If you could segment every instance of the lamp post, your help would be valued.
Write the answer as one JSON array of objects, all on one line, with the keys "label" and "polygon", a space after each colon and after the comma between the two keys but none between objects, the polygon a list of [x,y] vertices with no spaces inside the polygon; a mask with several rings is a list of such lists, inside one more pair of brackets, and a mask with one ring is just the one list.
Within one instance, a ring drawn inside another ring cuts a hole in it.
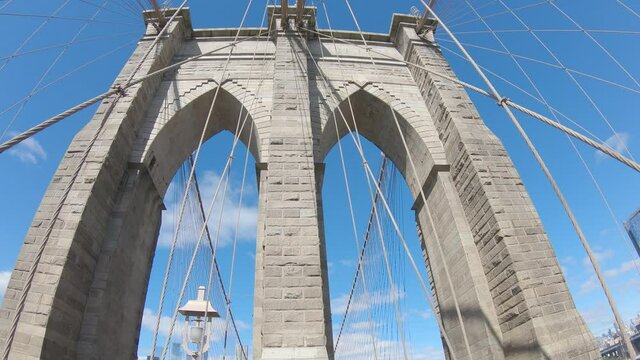
[{"label": "lamp post", "polygon": [[[196,300],[190,300],[183,306],[178,309],[178,312],[185,317],[182,340],[182,345],[187,354],[196,360],[209,349],[208,332],[208,326],[211,322],[211,318],[219,318],[219,313],[213,307],[209,301],[205,301],[205,286],[199,286]],[[188,344],[196,344],[196,349],[192,350]]]}]

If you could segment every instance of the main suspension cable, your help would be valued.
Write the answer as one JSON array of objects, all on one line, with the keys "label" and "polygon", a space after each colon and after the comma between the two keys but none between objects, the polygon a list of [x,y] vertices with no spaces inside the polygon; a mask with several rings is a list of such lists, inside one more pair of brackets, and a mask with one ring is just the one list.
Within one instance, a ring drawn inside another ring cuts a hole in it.
[{"label": "main suspension cable", "polygon": [[[569,205],[560,189],[547,166],[527,134],[515,116],[504,102],[500,101],[498,106],[501,106],[520,134],[533,154],[552,186],[558,198],[562,204],[592,264],[610,305],[622,334],[628,352],[635,358],[635,351],[626,332],[624,322],[620,316],[615,303],[604,278],[599,265],[583,232]],[[459,43],[456,36],[449,30],[447,26],[429,6],[424,0],[420,0],[425,7],[434,17],[443,29],[454,41],[460,50],[469,60],[478,74],[490,89],[496,98],[503,99],[503,98],[471,56],[466,50],[463,45]],[[504,1],[498,0],[502,3]]]},{"label": "main suspension cable", "polygon": [[[310,59],[320,75],[325,86],[329,91],[330,97],[334,102],[335,108],[339,113],[342,120],[347,129],[364,164],[365,169],[368,175],[375,181],[376,177],[371,170],[366,160],[363,150],[346,119],[345,115],[340,107],[340,101],[334,93],[330,91],[331,87],[328,82],[326,76],[319,66],[312,54],[311,51],[300,34],[300,38],[305,47]],[[426,285],[412,256],[402,233],[384,196],[380,197],[387,212],[407,254],[413,269],[417,276],[423,292],[434,314],[438,314],[433,301],[430,296]],[[451,360],[457,359],[451,345],[452,343],[444,330],[444,326],[440,317],[436,315],[438,325],[446,346],[451,350]],[[337,121],[337,117],[333,115],[334,121]],[[377,188],[378,193],[382,190]]]},{"label": "main suspension cable", "polygon": [[[425,71],[430,74],[462,86],[475,92],[495,100],[503,102],[506,105],[533,118],[564,132],[594,148],[640,173],[640,165],[635,161],[624,156],[607,145],[598,142],[541,114],[536,112],[513,101],[507,97],[500,99],[496,98],[494,94],[476,86],[457,79],[412,62],[395,58],[391,56],[343,39],[336,38],[336,40],[359,48],[365,49],[370,52]],[[300,30],[320,35],[318,36],[330,37],[330,36],[308,29],[304,28]],[[559,110],[552,109],[556,112]]]},{"label": "main suspension cable", "polygon": [[[35,255],[28,273],[13,316],[2,356],[3,360],[7,360],[13,343],[19,320],[25,305],[26,299],[36,273],[36,271],[54,227],[59,217],[65,202],[91,151],[115,106],[123,94],[119,93],[116,97],[109,105],[101,119],[94,134],[80,156],[80,160],[70,178],[59,200],[46,229],[41,243]],[[148,51],[139,61],[126,84],[130,82],[132,78],[145,60],[150,51]],[[160,38],[168,28],[168,23],[157,35],[152,45],[153,47],[158,42]]]},{"label": "main suspension cable", "polygon": [[266,31],[258,33],[260,34],[234,41],[229,44],[219,47],[201,54],[190,57],[186,59],[160,69],[129,82],[121,85],[116,85],[111,89],[101,94],[48,119],[37,125],[17,135],[11,139],[5,142],[0,145],[0,154],[12,147],[45,129],[86,108],[98,102],[115,94],[121,93],[125,90],[144,81],[179,67],[187,63],[191,62],[200,58],[237,45],[240,43],[252,40],[269,33]]},{"label": "main suspension cable", "polygon": [[[419,190],[420,195],[429,220],[430,225],[433,229],[434,241],[443,265],[444,272],[451,292],[452,298],[460,325],[462,335],[469,359],[472,360],[473,356],[464,321],[461,313],[457,296],[457,292],[453,284],[447,261],[438,232],[434,222],[428,205],[427,198],[424,192],[423,183],[419,176],[410,150],[395,111],[390,101],[388,101],[388,105],[404,147],[405,152],[409,161],[413,177]],[[355,23],[365,47],[369,47],[354,13],[349,0],[345,0],[351,16]],[[371,63],[374,68],[378,66],[370,52],[369,57]],[[383,82],[383,88],[385,87]]]}]

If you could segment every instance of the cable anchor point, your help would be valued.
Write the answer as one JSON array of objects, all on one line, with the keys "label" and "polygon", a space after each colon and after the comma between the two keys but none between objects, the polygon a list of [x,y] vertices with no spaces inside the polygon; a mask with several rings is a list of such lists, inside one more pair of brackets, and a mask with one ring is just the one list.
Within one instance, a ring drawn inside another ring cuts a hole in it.
[{"label": "cable anchor point", "polygon": [[502,97],[502,98],[498,100],[497,105],[501,107],[505,105],[508,105],[508,102],[512,101],[507,97]]},{"label": "cable anchor point", "polygon": [[126,92],[124,87],[119,84],[115,85],[114,84],[113,89],[117,92],[115,93],[123,97],[126,96]]}]

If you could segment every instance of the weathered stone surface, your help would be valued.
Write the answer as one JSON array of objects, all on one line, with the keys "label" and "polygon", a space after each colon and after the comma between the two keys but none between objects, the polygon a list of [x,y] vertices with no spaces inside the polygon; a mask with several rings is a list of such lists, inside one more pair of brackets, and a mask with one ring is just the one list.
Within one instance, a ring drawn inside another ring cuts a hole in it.
[{"label": "weathered stone surface", "polygon": [[[404,176],[416,201],[414,207],[431,284],[456,359],[467,359],[462,333],[465,329],[475,359],[595,359],[598,355],[588,330],[576,310],[543,227],[520,178],[500,142],[485,126],[463,89],[401,62],[405,59],[454,76],[436,45],[417,36],[411,25],[401,24],[402,16],[395,16],[390,35],[366,34],[373,48],[397,61],[352,46],[300,36],[294,26],[266,40],[248,40],[236,46],[227,70],[223,75],[228,49],[212,54],[130,89],[109,113],[110,98],[99,107],[93,120],[75,137],[57,171],[36,214],[15,267],[0,313],[0,338],[3,342],[34,256],[57,203],[83,151],[103,119],[107,122],[72,188],[37,269],[10,353],[10,359],[85,359],[134,358],[151,263],[155,251],[164,194],[179,165],[196,148],[213,101],[217,97],[205,133],[205,140],[224,130],[235,131],[240,111],[248,115],[239,137],[247,145],[258,163],[259,207],[256,252],[253,353],[256,359],[333,359],[333,347],[321,191],[325,156],[337,140],[355,128],[385,152]],[[230,43],[230,30],[195,30],[181,18],[141,68],[142,74]],[[125,80],[151,41],[153,27],[148,28],[149,35],[141,42],[115,83]],[[413,173],[398,126],[417,168]],[[461,306],[462,320],[456,314],[453,295]],[[336,36],[353,39],[354,34],[335,32]],[[255,34],[257,30],[244,29],[243,37]],[[376,55],[376,67],[367,59]]]}]

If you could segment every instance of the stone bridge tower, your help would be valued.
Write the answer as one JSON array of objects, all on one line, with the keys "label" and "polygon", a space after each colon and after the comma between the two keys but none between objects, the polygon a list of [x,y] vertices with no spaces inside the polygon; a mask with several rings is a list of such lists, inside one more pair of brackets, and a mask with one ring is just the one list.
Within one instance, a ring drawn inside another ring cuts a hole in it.
[{"label": "stone bridge tower", "polygon": [[[333,359],[333,347],[321,198],[324,158],[333,145],[353,127],[385,152],[404,176],[416,200],[423,188],[428,202],[415,201],[414,209],[439,311],[458,359],[467,359],[459,323],[442,266],[446,262],[450,268],[474,359],[599,359],[591,334],[577,311],[545,231],[520,178],[500,141],[490,132],[462,88],[407,64],[404,60],[454,76],[428,30],[421,38],[415,31],[415,18],[394,14],[389,34],[365,34],[371,47],[395,60],[346,44],[300,35],[294,21],[283,31],[279,11],[271,7],[270,22],[276,30],[269,39],[250,39],[236,46],[225,78],[218,84],[227,54],[213,53],[129,89],[110,115],[62,210],[33,280],[10,353],[10,359],[135,359],[148,280],[159,230],[164,193],[179,166],[195,149],[217,87],[220,91],[205,138],[224,130],[234,131],[240,109],[249,113],[249,124],[240,135],[257,161],[259,189],[259,222],[257,233],[253,359]],[[59,196],[111,100],[106,99],[92,120],[76,135],[53,178],[31,226],[18,259],[0,313],[0,339],[4,342],[28,271]],[[183,11],[140,70],[139,76],[230,43],[235,29],[192,29],[188,9]],[[125,79],[153,40],[156,29],[151,25],[115,82]],[[418,168],[418,182],[411,172],[392,111],[398,119]],[[336,37],[359,42],[355,33],[334,31]],[[444,250],[444,259],[434,250],[435,230]],[[427,207],[435,216],[435,229],[425,220]],[[255,36],[259,29],[241,29],[242,38]],[[314,8],[306,8],[308,26],[313,26]],[[260,78],[253,69],[266,69],[267,75]],[[369,63],[369,53],[376,57],[376,68]]]}]

